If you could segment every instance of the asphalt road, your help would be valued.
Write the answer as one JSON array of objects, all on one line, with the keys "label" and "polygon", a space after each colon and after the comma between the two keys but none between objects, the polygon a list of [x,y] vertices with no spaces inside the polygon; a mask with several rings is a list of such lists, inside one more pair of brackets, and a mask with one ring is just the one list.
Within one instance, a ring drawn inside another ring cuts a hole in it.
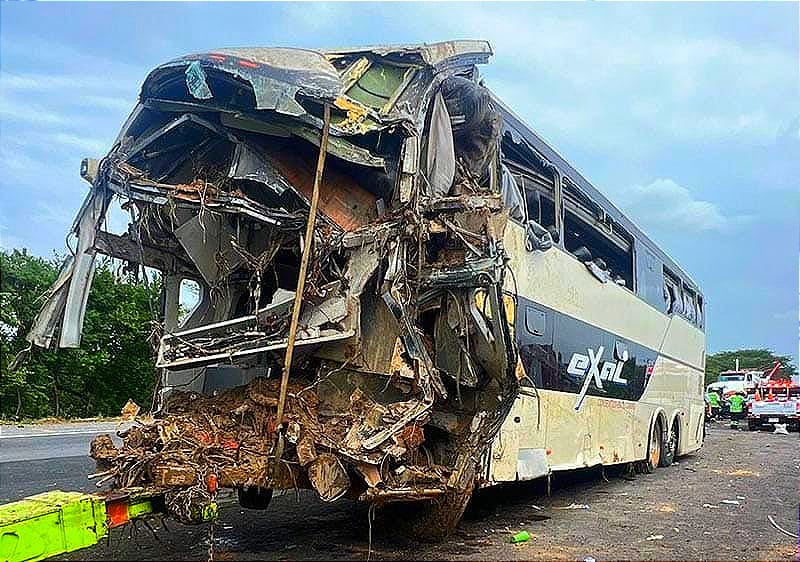
[{"label": "asphalt road", "polygon": [[[114,530],[108,543],[63,556],[64,560],[208,560],[210,542],[216,560],[307,560],[311,559],[366,560],[369,551],[371,560],[427,559],[434,560],[582,560],[586,557],[635,560],[797,560],[798,540],[782,534],[771,525],[767,516],[797,534],[800,481],[800,449],[797,435],[739,432],[712,423],[704,449],[650,475],[627,476],[622,470],[589,470],[557,476],[550,497],[540,482],[506,485],[484,490],[473,500],[457,533],[443,544],[420,544],[396,534],[391,521],[379,512],[370,526],[366,507],[347,501],[325,504],[306,491],[297,499],[293,493],[277,496],[265,512],[246,511],[230,501],[213,528],[151,521],[152,532],[141,525]],[[0,463],[2,500],[50,489],[92,489],[85,476],[93,467],[86,456],[64,456],[82,441],[87,444],[96,431],[83,435],[27,436],[9,450],[30,444],[31,456],[51,439],[57,438],[53,458]],[[533,539],[520,545],[510,544],[510,534],[525,529]],[[6,447],[13,438],[0,440],[4,461]],[[574,504],[589,505],[586,509],[564,509]]]},{"label": "asphalt road", "polygon": [[20,427],[9,425],[0,426],[0,502],[4,503],[41,492],[57,489],[76,491],[94,491],[98,489],[86,476],[94,471],[94,463],[88,455],[91,440],[98,434],[109,433],[120,444],[114,433],[117,426],[117,422],[88,422],[65,424],[34,424]]}]

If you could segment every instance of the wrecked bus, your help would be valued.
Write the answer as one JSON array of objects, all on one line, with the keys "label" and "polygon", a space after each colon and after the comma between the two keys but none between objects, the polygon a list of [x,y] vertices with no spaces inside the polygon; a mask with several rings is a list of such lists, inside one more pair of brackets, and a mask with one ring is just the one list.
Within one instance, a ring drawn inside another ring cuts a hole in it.
[{"label": "wrecked bus", "polygon": [[[696,284],[607,199],[484,86],[477,69],[493,54],[485,41],[456,41],[433,44],[326,51],[280,48],[225,49],[182,57],[153,69],[144,82],[138,102],[105,158],[83,160],[81,174],[92,186],[73,226],[74,247],[28,337],[42,348],[77,347],[97,254],[161,272],[161,333],[157,348],[158,387],[152,420],[121,433],[121,448],[104,435],[91,444],[99,473],[118,490],[160,495],[169,514],[185,522],[202,520],[218,488],[235,488],[244,507],[265,509],[274,490],[312,488],[324,502],[346,497],[405,510],[402,522],[419,536],[440,537],[457,523],[474,488],[499,482],[549,477],[553,471],[640,461],[649,471],[701,446],[703,421],[704,301]],[[180,320],[181,287],[187,279],[199,286],[199,303]],[[111,233],[104,218],[115,202],[130,215],[126,232]]]}]

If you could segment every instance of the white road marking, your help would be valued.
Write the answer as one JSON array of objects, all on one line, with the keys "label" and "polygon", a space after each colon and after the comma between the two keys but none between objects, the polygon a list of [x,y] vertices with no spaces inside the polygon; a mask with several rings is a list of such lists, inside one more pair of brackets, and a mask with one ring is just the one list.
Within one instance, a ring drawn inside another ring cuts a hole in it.
[{"label": "white road marking", "polygon": [[98,435],[104,433],[108,433],[108,431],[98,430],[80,430],[76,431],[70,431],[45,433],[14,435],[0,435],[0,440],[5,439],[33,438],[44,437],[49,437],[71,435]]}]

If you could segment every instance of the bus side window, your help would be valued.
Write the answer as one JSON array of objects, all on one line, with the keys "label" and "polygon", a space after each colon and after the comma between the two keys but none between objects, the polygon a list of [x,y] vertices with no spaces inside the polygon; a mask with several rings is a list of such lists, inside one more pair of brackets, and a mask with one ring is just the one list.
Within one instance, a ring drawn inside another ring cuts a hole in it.
[{"label": "bus side window", "polygon": [[648,247],[639,240],[635,238],[634,242],[635,276],[636,292],[638,296],[646,302],[660,310],[666,310],[664,291],[664,282],[661,262]]},{"label": "bus side window", "polygon": [[698,327],[703,328],[704,326],[704,319],[703,300],[702,296],[699,294],[697,294],[696,309],[697,323]]},{"label": "bus side window", "polygon": [[683,291],[684,299],[684,315],[688,320],[694,324],[698,323],[697,322],[696,311],[695,299],[695,295],[693,291],[688,287],[684,286],[684,293]]},{"label": "bus side window", "polygon": [[547,163],[543,157],[526,143],[515,142],[509,133],[505,133],[501,142],[502,162],[502,167],[509,172],[523,196],[527,220],[536,222],[550,232],[554,242],[559,244],[560,234],[555,207],[555,200],[557,196],[557,172]]},{"label": "bus side window", "polygon": [[665,309],[667,314],[683,314],[684,309],[683,302],[683,297],[681,293],[681,284],[677,277],[675,276],[664,267],[664,283]]},{"label": "bus side window", "polygon": [[524,224],[529,220],[535,220],[526,209],[527,205],[520,188],[513,175],[505,164],[501,164],[501,193],[505,206],[509,208],[509,217],[515,221]]},{"label": "bus side window", "polygon": [[618,237],[611,238],[606,231],[606,227],[589,223],[571,211],[566,211],[564,221],[564,241],[565,249],[583,262],[592,261],[601,269],[606,271],[611,279],[618,284],[633,290],[633,259],[630,243]]}]

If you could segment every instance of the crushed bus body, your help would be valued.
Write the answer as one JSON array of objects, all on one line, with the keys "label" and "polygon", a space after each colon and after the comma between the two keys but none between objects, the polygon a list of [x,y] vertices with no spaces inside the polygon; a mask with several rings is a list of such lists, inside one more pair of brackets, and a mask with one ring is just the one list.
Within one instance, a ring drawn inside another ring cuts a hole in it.
[{"label": "crushed bus body", "polygon": [[[160,271],[162,331],[156,356],[161,376],[153,422],[127,430],[120,449],[107,436],[92,443],[92,455],[115,489],[163,494],[167,511],[184,522],[199,521],[219,486],[237,489],[243,506],[265,508],[274,489],[311,488],[326,502],[345,496],[374,503],[413,502],[444,531],[458,521],[474,486],[500,481],[537,478],[575,467],[649,460],[652,464],[698,448],[702,441],[703,298],[695,284],[611,204],[482,85],[477,68],[492,55],[488,42],[455,41],[437,44],[319,52],[278,48],[230,49],[182,57],[154,69],[145,80],[138,103],[106,157],[83,162],[81,173],[92,187],[74,223],[75,252],[51,290],[28,338],[39,347],[77,347],[96,256],[101,254]],[[184,279],[200,286],[199,304],[179,322],[179,299]],[[114,200],[130,215],[127,231],[118,235],[106,229],[106,215]]]}]

